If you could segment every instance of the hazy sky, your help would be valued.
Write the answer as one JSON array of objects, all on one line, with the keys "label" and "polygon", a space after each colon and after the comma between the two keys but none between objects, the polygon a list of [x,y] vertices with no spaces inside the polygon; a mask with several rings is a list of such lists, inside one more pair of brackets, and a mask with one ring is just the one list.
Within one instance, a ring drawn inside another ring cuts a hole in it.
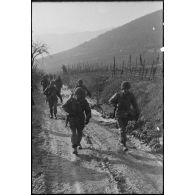
[{"label": "hazy sky", "polygon": [[59,3],[61,2],[47,3],[41,2],[39,3],[32,3],[32,23],[33,33],[37,34],[48,33],[70,33],[88,31],[94,31],[103,29],[108,28],[116,27],[124,24],[129,22],[134,19],[152,12],[159,10],[163,8],[162,2],[65,2]]}]

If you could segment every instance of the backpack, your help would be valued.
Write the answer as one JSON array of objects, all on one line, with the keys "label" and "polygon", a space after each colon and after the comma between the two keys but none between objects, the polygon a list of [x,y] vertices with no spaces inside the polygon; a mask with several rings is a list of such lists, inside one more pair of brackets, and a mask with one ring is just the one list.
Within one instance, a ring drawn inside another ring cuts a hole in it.
[{"label": "backpack", "polygon": [[[136,116],[135,110],[132,108],[131,103],[128,105],[125,104],[126,99],[125,101],[125,99],[122,99],[125,97],[123,93],[121,91],[119,94],[118,104],[116,106],[117,111],[116,116],[120,117],[121,118],[127,118],[129,120],[136,120],[137,117]],[[127,100],[129,102],[128,99]]]}]

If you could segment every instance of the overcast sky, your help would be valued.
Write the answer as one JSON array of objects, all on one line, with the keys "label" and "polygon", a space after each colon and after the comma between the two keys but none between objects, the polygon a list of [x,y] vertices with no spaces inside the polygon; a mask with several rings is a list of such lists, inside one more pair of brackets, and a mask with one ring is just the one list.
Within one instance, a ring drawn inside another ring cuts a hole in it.
[{"label": "overcast sky", "polygon": [[59,3],[61,2],[47,3],[42,2],[38,3],[32,3],[32,28],[34,34],[55,33],[70,33],[88,31],[93,31],[115,27],[122,25],[129,22],[134,19],[155,11],[159,10],[163,8],[162,2],[65,2]]}]

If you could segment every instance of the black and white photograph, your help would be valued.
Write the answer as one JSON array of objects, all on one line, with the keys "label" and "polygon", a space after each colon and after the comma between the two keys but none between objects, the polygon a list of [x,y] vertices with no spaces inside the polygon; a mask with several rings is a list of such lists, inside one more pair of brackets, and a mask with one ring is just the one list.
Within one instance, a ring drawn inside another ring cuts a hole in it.
[{"label": "black and white photograph", "polygon": [[95,2],[89,1],[77,1],[73,2],[65,1],[46,2],[42,1],[31,2],[31,11],[31,194],[164,194],[164,1],[99,1]]}]

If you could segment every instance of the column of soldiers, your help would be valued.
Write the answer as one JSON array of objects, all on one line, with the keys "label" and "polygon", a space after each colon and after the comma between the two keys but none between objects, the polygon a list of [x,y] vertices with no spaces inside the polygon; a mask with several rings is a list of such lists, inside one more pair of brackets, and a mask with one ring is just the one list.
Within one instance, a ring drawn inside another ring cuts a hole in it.
[{"label": "column of soldiers", "polygon": [[53,77],[46,75],[46,77],[45,75],[41,81],[41,83],[43,90],[43,92],[46,97],[46,101],[49,105],[50,113],[50,118],[51,118],[55,117],[53,118],[57,119],[57,108],[58,98],[60,99],[61,103],[63,102],[61,94],[62,82],[62,81],[59,75],[57,79],[55,79],[55,74]]},{"label": "column of soldiers", "polygon": [[[82,80],[78,80],[75,88],[73,93],[70,97],[65,103],[62,107],[65,112],[68,113],[68,122],[72,133],[71,137],[71,141],[73,150],[73,154],[78,154],[77,148],[82,149],[81,143],[83,132],[84,127],[88,124],[91,117],[91,110],[89,104],[86,99],[86,95],[87,96],[91,97],[91,94],[85,85],[84,85]],[[128,150],[126,143],[127,139],[127,131],[126,126],[127,128],[128,121],[134,120],[138,120],[139,116],[139,109],[134,94],[130,90],[131,86],[129,82],[125,81],[121,85],[121,91],[115,94],[110,98],[109,103],[115,107],[116,115],[115,113],[120,132],[120,136],[119,143],[123,148],[123,152]],[[41,81],[43,87],[43,91],[47,98],[47,101],[49,105],[50,113],[50,118],[53,118],[53,113],[55,118],[57,118],[56,113],[57,115],[57,104],[58,98],[63,102],[61,95],[62,82],[60,76],[55,80],[53,80],[46,86],[47,81]]]}]

